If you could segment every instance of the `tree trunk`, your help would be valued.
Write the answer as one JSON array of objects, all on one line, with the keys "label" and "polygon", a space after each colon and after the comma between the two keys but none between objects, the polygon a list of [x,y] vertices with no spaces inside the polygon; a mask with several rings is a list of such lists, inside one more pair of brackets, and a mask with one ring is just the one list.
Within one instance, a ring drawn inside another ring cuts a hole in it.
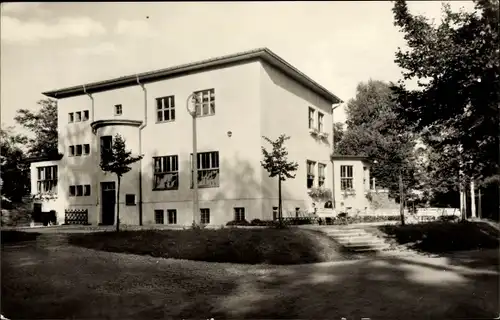
[{"label": "tree trunk", "polygon": [[278,211],[279,225],[282,226],[282,202],[281,185],[281,176],[279,173],[278,178],[278,190],[279,202]]},{"label": "tree trunk", "polygon": [[401,169],[400,168],[399,175],[399,182],[400,208],[401,223],[404,227],[405,224],[404,209],[404,194],[403,181]]},{"label": "tree trunk", "polygon": [[120,218],[120,205],[119,201],[120,197],[120,187],[121,181],[120,176],[117,176],[117,213],[116,230],[116,232],[119,232]]}]

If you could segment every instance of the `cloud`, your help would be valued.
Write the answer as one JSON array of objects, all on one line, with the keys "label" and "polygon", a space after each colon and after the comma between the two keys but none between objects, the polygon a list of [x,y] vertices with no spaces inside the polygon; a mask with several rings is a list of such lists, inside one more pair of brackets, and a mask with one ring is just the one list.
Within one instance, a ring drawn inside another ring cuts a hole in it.
[{"label": "cloud", "polygon": [[53,40],[71,37],[87,37],[95,35],[104,35],[106,31],[102,24],[87,17],[68,17],[59,19],[55,24],[48,24],[41,21],[22,21],[16,18],[5,16],[1,20],[1,39],[3,41],[21,44],[32,44],[42,40]]},{"label": "cloud", "polygon": [[21,13],[30,10],[38,9],[41,3],[31,2],[18,2],[16,3],[3,3],[1,7],[2,13]]},{"label": "cloud", "polygon": [[92,47],[85,47],[77,48],[76,47],[75,52],[80,55],[103,55],[115,53],[117,50],[116,46],[112,43],[106,42]]},{"label": "cloud", "polygon": [[148,20],[120,20],[117,24],[115,29],[115,33],[121,35],[141,37],[153,37],[158,34],[156,30],[152,28]]}]

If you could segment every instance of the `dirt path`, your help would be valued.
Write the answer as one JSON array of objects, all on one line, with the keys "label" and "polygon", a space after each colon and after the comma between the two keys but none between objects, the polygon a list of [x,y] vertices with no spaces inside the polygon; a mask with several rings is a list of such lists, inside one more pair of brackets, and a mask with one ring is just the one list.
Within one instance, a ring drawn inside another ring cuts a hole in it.
[{"label": "dirt path", "polygon": [[107,319],[178,318],[272,318],[359,319],[363,317],[374,319],[403,319],[489,318],[498,316],[498,272],[490,268],[491,260],[482,260],[479,252],[474,266],[468,266],[463,259],[416,257],[375,257],[361,260],[296,266],[257,266],[222,264],[175,260],[95,251],[67,245],[64,234],[44,234],[35,241],[2,247],[2,315],[12,319],[44,319],[67,318]]}]

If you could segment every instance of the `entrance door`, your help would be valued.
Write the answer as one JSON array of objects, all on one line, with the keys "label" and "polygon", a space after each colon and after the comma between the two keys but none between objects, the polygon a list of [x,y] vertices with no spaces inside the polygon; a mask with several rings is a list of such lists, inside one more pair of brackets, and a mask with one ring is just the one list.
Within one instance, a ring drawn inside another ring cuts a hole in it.
[{"label": "entrance door", "polygon": [[115,209],[116,199],[115,186],[115,182],[101,182],[101,207],[102,221],[101,219],[103,225],[114,225],[115,219]]}]

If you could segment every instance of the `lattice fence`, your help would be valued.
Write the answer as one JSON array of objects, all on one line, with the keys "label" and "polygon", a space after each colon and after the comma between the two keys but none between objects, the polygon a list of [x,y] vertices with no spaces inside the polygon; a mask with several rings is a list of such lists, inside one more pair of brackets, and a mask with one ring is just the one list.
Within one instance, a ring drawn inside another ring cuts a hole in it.
[{"label": "lattice fence", "polygon": [[88,210],[86,209],[68,209],[66,210],[65,211],[65,222],[64,224],[68,225],[72,224],[81,225],[89,225],[88,218]]}]

